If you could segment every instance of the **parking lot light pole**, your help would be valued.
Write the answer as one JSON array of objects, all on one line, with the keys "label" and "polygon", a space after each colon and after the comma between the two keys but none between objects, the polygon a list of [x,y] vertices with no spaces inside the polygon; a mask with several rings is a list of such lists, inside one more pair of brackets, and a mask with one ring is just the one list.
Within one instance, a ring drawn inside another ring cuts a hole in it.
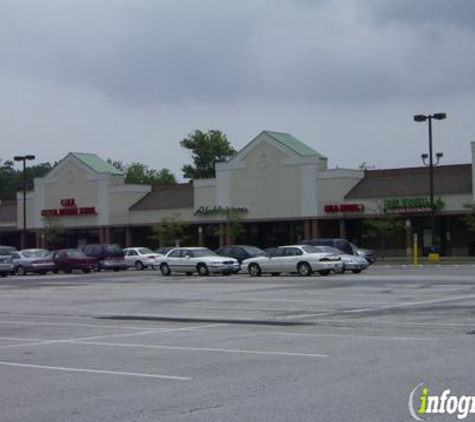
[{"label": "parking lot light pole", "polygon": [[[414,115],[414,121],[421,122],[428,121],[429,147],[429,154],[422,154],[421,157],[423,161],[424,165],[429,166],[430,192],[430,218],[431,240],[431,246],[435,246],[435,216],[434,193],[434,180],[433,169],[439,162],[443,155],[442,153],[436,153],[437,160],[434,164],[433,156],[432,135],[432,119],[441,120],[446,119],[446,113],[436,113],[428,115]],[[429,162],[427,165],[426,162],[427,158],[429,158]]]},{"label": "parking lot light pole", "polygon": [[21,240],[21,247],[23,250],[26,246],[26,232],[27,228],[26,219],[26,192],[27,188],[26,179],[26,161],[35,159],[35,155],[26,155],[22,156],[14,156],[14,161],[23,161],[23,224]]}]

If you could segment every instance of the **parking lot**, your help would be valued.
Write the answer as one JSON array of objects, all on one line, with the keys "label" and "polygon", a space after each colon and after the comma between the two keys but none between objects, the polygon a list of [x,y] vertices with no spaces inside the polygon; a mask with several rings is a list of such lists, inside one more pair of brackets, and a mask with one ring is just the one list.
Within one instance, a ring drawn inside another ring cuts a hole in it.
[{"label": "parking lot", "polygon": [[[434,393],[448,388],[456,395],[475,395],[473,360],[475,333],[475,265],[447,265],[417,267],[389,266],[372,267],[360,274],[301,277],[290,276],[250,278],[246,275],[198,277],[162,277],[155,271],[10,277],[0,280],[0,421],[92,421],[407,421],[412,420],[408,410],[409,393],[421,382],[429,385]],[[437,421],[456,420],[454,415],[428,415]]]}]

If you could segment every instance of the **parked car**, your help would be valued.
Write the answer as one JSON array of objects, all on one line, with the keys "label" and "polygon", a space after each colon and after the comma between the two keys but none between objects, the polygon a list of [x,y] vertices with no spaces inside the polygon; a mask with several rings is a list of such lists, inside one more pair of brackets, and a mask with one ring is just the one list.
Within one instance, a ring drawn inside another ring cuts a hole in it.
[{"label": "parked car", "polygon": [[75,249],[63,249],[61,250],[53,251],[48,255],[53,261],[55,265],[53,272],[57,273],[61,271],[68,274],[75,270],[80,270],[84,272],[84,273],[88,273],[94,270],[98,267],[98,262],[96,258],[86,256],[82,251]]},{"label": "parked car", "polygon": [[354,253],[366,259],[370,265],[374,263],[375,262],[377,258],[375,253],[371,250],[363,248],[359,248],[359,247],[352,243],[352,248],[353,246]]},{"label": "parked car", "polygon": [[181,247],[179,248],[174,248],[163,257],[159,259],[159,267],[162,275],[167,276],[174,272],[180,272],[190,275],[195,272],[202,276],[209,275],[209,273],[217,273],[226,274],[237,273],[240,269],[239,263],[236,259],[227,257],[221,257],[214,252],[206,248],[200,247]]},{"label": "parked car", "polygon": [[117,271],[127,269],[128,265],[124,258],[124,253],[122,249],[118,245],[114,244],[89,244],[78,247],[82,252],[86,255],[90,257],[96,258],[98,262],[97,271],[110,269]]},{"label": "parked car", "polygon": [[142,270],[150,267],[154,269],[158,262],[157,259],[162,256],[161,254],[154,252],[150,249],[145,247],[135,247],[131,248],[124,248],[125,260],[129,267],[134,267],[138,270]]},{"label": "parked car", "polygon": [[173,249],[176,247],[161,247],[157,249],[156,248],[155,252],[163,256],[165,255]]},{"label": "parked car", "polygon": [[332,238],[316,238],[312,239],[304,239],[298,243],[303,245],[322,246],[331,246],[338,249],[344,253],[352,255],[355,254],[352,244],[348,240],[344,239]]},{"label": "parked car", "polygon": [[280,273],[297,273],[302,276],[308,276],[315,272],[323,276],[327,275],[332,271],[341,272],[343,267],[343,262],[338,254],[328,253],[322,252],[312,246],[306,245],[290,245],[276,248],[269,256],[262,256],[244,260],[242,265],[246,266],[248,271],[251,276],[259,276],[263,273],[270,273],[273,275],[280,275]]},{"label": "parked car", "polygon": [[340,250],[330,246],[319,246],[315,248],[324,252],[336,254],[339,254],[343,263],[342,273],[346,271],[351,271],[354,273],[359,273],[367,268],[368,268],[369,264],[367,260],[361,256],[357,255],[353,255],[342,253]]},{"label": "parked car", "polygon": [[55,267],[53,261],[45,256],[45,249],[26,249],[19,251],[14,251],[10,252],[13,264],[13,272],[19,275],[24,275],[28,273],[38,273],[44,275],[49,271],[53,271]]},{"label": "parked car", "polygon": [[15,251],[15,248],[7,246],[0,246],[0,275],[1,277],[5,277],[14,272],[14,268],[12,260],[12,257],[10,253],[11,251]]},{"label": "parked car", "polygon": [[243,260],[259,256],[266,256],[266,252],[259,248],[254,246],[244,245],[227,245],[229,246],[224,246],[217,249],[216,252],[219,256],[231,257],[237,260],[241,264]]}]

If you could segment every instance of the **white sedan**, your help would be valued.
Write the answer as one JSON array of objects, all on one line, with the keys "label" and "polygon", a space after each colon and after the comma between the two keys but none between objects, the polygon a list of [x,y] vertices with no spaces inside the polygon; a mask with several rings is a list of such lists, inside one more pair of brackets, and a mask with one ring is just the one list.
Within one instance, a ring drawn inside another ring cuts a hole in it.
[{"label": "white sedan", "polygon": [[219,256],[214,252],[206,248],[200,247],[182,247],[175,248],[170,251],[163,257],[159,259],[159,267],[162,275],[167,276],[174,272],[180,272],[190,275],[195,272],[202,276],[208,275],[211,273],[217,273],[226,274],[237,273],[240,269],[240,264],[236,259],[232,258]]},{"label": "white sedan", "polygon": [[158,253],[154,252],[150,249],[145,247],[133,247],[124,249],[125,260],[129,267],[134,267],[138,270],[142,270],[149,267],[154,268],[158,264],[158,260],[162,255]]},{"label": "white sedan", "polygon": [[342,272],[348,271],[352,271],[354,273],[359,273],[369,267],[369,263],[364,257],[354,254],[356,255],[347,254],[343,252],[336,248],[329,246],[317,246],[315,247],[323,252],[339,254],[343,263],[343,267]]},{"label": "white sedan", "polygon": [[251,258],[242,262],[243,266],[247,266],[247,270],[251,276],[259,276],[263,273],[270,273],[277,276],[281,273],[297,273],[302,276],[308,276],[315,272],[323,276],[327,275],[332,271],[337,272],[342,272],[343,268],[343,264],[339,255],[330,253],[324,253],[312,246],[304,245],[292,245],[288,246],[282,246],[277,248],[268,256]]}]

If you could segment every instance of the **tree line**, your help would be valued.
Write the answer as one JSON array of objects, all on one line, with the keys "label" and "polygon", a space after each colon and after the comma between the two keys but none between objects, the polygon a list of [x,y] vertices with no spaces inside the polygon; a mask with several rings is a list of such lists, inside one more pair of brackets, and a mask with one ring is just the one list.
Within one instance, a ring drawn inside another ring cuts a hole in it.
[{"label": "tree line", "polygon": [[[215,178],[215,163],[222,161],[226,161],[237,153],[223,133],[217,130],[210,130],[206,132],[197,130],[180,141],[180,146],[190,151],[192,155],[193,164],[186,164],[182,166],[183,178],[189,179]],[[177,183],[177,178],[169,169],[165,168],[158,170],[151,168],[143,163],[135,162],[126,164],[118,160],[106,160],[124,173],[125,183],[134,184],[164,185]],[[23,190],[23,169],[15,169],[13,160],[4,160],[0,159],[0,200],[15,199],[18,192]],[[58,163],[44,163],[27,166],[27,190],[33,190],[33,179],[43,177]]]}]

